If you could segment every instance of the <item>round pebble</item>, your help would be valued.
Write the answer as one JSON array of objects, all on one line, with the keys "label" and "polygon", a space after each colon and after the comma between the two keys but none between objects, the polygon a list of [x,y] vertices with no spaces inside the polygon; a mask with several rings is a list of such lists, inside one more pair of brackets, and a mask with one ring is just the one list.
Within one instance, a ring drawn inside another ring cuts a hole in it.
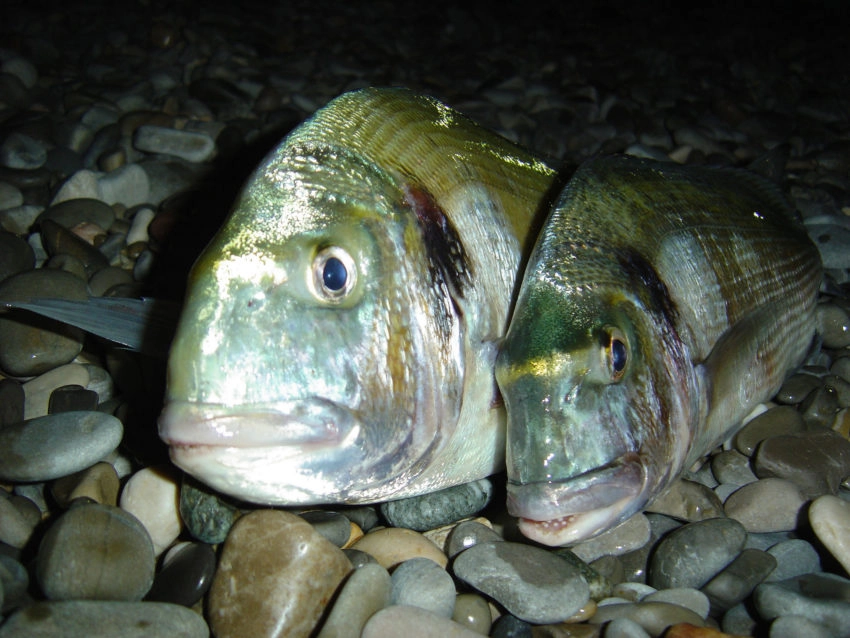
[{"label": "round pebble", "polygon": [[118,475],[113,465],[107,462],[99,462],[84,470],[61,478],[53,482],[51,489],[51,493],[58,504],[63,507],[68,507],[75,499],[82,498],[106,505],[116,506],[120,485]]},{"label": "round pebble", "polygon": [[412,558],[421,557],[428,558],[442,567],[447,566],[448,558],[436,545],[421,534],[412,530],[401,528],[383,528],[368,533],[352,545],[352,549],[363,551],[373,556],[382,567],[389,569],[402,562]]},{"label": "round pebble", "polygon": [[809,541],[801,539],[790,539],[777,543],[766,550],[776,559],[777,567],[767,576],[766,581],[781,581],[809,573],[821,572],[820,556]]},{"label": "round pebble", "polygon": [[601,534],[590,540],[571,546],[573,553],[585,562],[589,562],[604,555],[619,555],[643,547],[650,539],[650,528],[649,521],[643,514],[639,513],[631,517],[616,527]]},{"label": "round pebble", "polygon": [[0,282],[15,274],[33,269],[35,262],[34,252],[27,242],[12,233],[6,232],[0,232]]},{"label": "round pebble", "polygon": [[396,638],[401,635],[407,636],[411,638],[480,638],[481,635],[448,618],[439,616],[419,607],[399,605],[387,607],[379,611],[369,619],[363,629],[362,638]]},{"label": "round pebble", "polygon": [[566,561],[544,550],[528,545],[503,541],[479,543],[462,552],[453,561],[453,571],[456,576],[482,593],[495,599],[512,614],[523,620],[535,623],[551,623],[563,621],[579,610],[589,600],[589,588],[577,569]]},{"label": "round pebble", "polygon": [[203,543],[188,543],[172,558],[166,561],[163,567],[156,575],[151,588],[147,594],[146,600],[172,603],[190,607],[199,601],[209,589],[216,567],[216,554],[211,546]]},{"label": "round pebble", "polygon": [[756,417],[746,424],[734,437],[736,449],[743,454],[749,457],[753,453],[760,442],[769,437],[799,432],[804,429],[804,423],[801,414],[795,408],[788,406],[776,406]]},{"label": "round pebble", "polygon": [[727,516],[740,522],[747,531],[759,533],[795,530],[801,513],[807,502],[796,485],[790,481],[778,478],[766,478],[745,485],[730,495],[725,502],[724,507]]},{"label": "round pebble", "polygon": [[175,541],[182,529],[182,521],[179,511],[179,492],[180,474],[171,466],[149,466],[135,473],[125,484],[121,494],[120,507],[135,516],[145,527],[153,543],[155,555],[159,555]]},{"label": "round pebble", "polygon": [[668,490],[660,497],[647,506],[647,511],[663,514],[678,519],[693,522],[717,517],[722,515],[722,505],[717,496],[709,487],[697,482],[681,479],[674,482]]},{"label": "round pebble", "polygon": [[708,596],[702,591],[691,588],[673,588],[650,593],[641,599],[646,602],[664,602],[678,605],[689,609],[698,615],[704,620],[708,617],[711,606]]},{"label": "round pebble", "polygon": [[382,515],[392,526],[422,531],[429,530],[477,514],[489,503],[492,493],[492,486],[489,480],[483,479],[415,497],[391,501],[381,504],[380,509]]},{"label": "round pebble", "polygon": [[364,626],[369,618],[378,611],[389,605],[392,585],[390,576],[386,569],[375,563],[368,563],[356,568],[345,582],[316,638],[358,638],[361,634]]},{"label": "round pebble", "polygon": [[734,560],[703,586],[701,590],[709,598],[713,615],[718,616],[745,599],[757,585],[766,579],[776,566],[776,559],[766,552],[757,549],[747,548],[742,551]]},{"label": "round pebble", "polygon": [[91,198],[77,198],[54,204],[45,209],[38,218],[39,223],[47,218],[70,230],[86,222],[91,223],[107,231],[111,227],[116,218],[115,212],[112,207],[99,200]]},{"label": "round pebble", "polygon": [[342,514],[335,512],[319,510],[313,510],[299,513],[300,516],[309,523],[325,538],[338,547],[343,547],[348,543],[352,530],[350,521]]},{"label": "round pebble", "polygon": [[462,593],[457,595],[455,602],[452,618],[454,621],[471,630],[482,635],[488,635],[492,624],[492,614],[490,610],[490,606],[485,598],[477,594],[471,593]]},{"label": "round pebble", "polygon": [[136,149],[147,152],[158,153],[175,156],[188,161],[197,163],[209,160],[215,152],[215,141],[208,136],[201,133],[183,130],[178,130],[152,125],[143,125],[136,130],[133,140],[133,144]]},{"label": "round pebble", "polygon": [[76,362],[58,366],[24,383],[23,388],[25,395],[25,419],[32,419],[50,414],[50,398],[58,388],[70,386],[86,387],[90,380],[90,373],[86,367]]},{"label": "round pebble", "polygon": [[81,599],[138,601],[147,593],[153,582],[155,562],[152,543],[141,523],[131,515],[118,508],[94,503],[79,505],[70,509],[51,525],[40,543],[36,565],[36,572],[39,584],[46,597],[51,600],[77,600]]},{"label": "round pebble", "polygon": [[179,509],[180,517],[192,537],[202,542],[210,544],[217,544],[224,541],[233,524],[241,515],[241,511],[235,506],[193,479],[184,477],[179,494]]},{"label": "round pebble", "polygon": [[447,538],[446,553],[451,557],[453,557],[465,549],[481,542],[496,541],[504,540],[491,528],[477,521],[464,521],[453,527]]},{"label": "round pebble", "polygon": [[850,626],[850,580],[831,574],[809,574],[779,582],[763,583],[756,588],[753,598],[756,610],[761,617],[767,620],[772,620],[781,616],[796,615],[802,616],[815,623],[822,624],[837,635],[843,635]]},{"label": "round pebble", "polygon": [[454,611],[456,593],[453,579],[444,569],[428,558],[412,558],[396,566],[392,572],[392,582],[390,603],[394,605],[410,605],[420,607],[440,616],[451,618]]},{"label": "round pebble", "polygon": [[830,495],[825,495],[816,499],[809,508],[808,516],[812,529],[823,544],[840,563],[846,571],[850,572],[850,503],[840,498]]}]

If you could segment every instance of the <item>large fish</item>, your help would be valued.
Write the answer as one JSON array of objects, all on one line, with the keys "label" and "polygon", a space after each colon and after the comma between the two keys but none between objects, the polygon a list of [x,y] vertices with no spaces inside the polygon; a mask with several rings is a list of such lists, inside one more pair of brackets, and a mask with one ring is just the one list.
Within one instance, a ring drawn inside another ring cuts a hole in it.
[{"label": "large fish", "polygon": [[220,491],[257,503],[296,504],[378,501],[416,495],[486,476],[504,466],[504,415],[493,376],[498,340],[503,336],[520,261],[534,240],[528,237],[537,212],[550,206],[557,173],[542,161],[436,101],[401,89],[367,89],[341,95],[296,129],[260,165],[243,189],[228,220],[192,268],[187,297],[168,362],[167,402],[160,420],[160,433],[177,465]]},{"label": "large fish", "polygon": [[752,408],[775,393],[788,372],[802,361],[813,339],[815,301],[821,278],[819,255],[792,211],[769,184],[744,171],[678,166],[622,156],[587,161],[573,176],[547,220],[530,257],[504,344],[497,361],[496,375],[508,410],[507,459],[509,512],[520,518],[519,527],[527,537],[548,545],[570,544],[597,535],[642,509],[692,463],[730,435]]}]

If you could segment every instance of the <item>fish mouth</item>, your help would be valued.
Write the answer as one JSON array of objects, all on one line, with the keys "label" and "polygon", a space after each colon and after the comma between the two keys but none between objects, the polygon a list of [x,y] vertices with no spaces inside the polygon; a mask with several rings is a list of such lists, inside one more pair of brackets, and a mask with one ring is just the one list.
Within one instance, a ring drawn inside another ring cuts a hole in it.
[{"label": "fish mouth", "polygon": [[235,407],[218,404],[178,401],[168,402],[159,418],[159,437],[173,448],[186,450],[203,447],[253,448],[297,446],[301,448],[313,446],[337,446],[359,432],[358,422],[351,409],[319,396],[299,400]]},{"label": "fish mouth", "polygon": [[646,503],[643,497],[646,474],[638,454],[631,452],[601,467],[562,481],[540,482],[524,484],[509,484],[507,488],[507,508],[509,513],[519,519],[519,529],[527,538],[549,546],[571,545],[594,537],[615,526],[639,510]]}]

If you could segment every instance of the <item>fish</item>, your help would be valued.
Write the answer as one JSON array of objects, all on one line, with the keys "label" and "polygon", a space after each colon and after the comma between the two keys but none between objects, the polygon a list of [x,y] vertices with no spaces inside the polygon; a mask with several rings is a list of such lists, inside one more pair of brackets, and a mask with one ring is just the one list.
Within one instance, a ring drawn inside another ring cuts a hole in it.
[{"label": "fish", "polygon": [[542,229],[524,272],[508,329],[497,358],[495,375],[507,408],[507,508],[526,537],[549,546],[571,545],[594,537],[645,509],[685,470],[734,433],[753,408],[776,393],[787,374],[802,362],[815,340],[815,307],[822,276],[820,257],[797,216],[773,184],[741,169],[685,166],[624,156],[594,158],[580,165],[560,195]]},{"label": "fish", "polygon": [[368,88],[341,94],[296,128],[258,166],[237,197],[229,217],[190,270],[185,300],[168,359],[165,404],[159,419],[159,433],[176,465],[217,491],[253,503],[277,505],[378,502],[419,495],[488,476],[503,467],[505,416],[493,375],[498,342],[504,334],[520,261],[529,253],[537,227],[563,184],[551,164],[475,123],[438,100],[399,88]]}]

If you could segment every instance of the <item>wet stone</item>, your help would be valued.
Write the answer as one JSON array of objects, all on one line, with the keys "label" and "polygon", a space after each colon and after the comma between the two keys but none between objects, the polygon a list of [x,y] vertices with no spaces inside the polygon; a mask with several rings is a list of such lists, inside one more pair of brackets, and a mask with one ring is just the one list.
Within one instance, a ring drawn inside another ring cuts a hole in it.
[{"label": "wet stone", "polygon": [[217,544],[224,541],[232,525],[241,514],[240,509],[192,478],[185,475],[180,491],[179,513],[190,535],[201,542],[212,544]]},{"label": "wet stone", "polygon": [[800,407],[801,413],[805,424],[808,429],[812,429],[816,427],[828,428],[832,425],[836,414],[840,408],[837,389],[830,385],[824,385],[813,391],[803,402]]},{"label": "wet stone", "polygon": [[585,562],[589,562],[604,555],[619,555],[643,547],[650,539],[650,525],[645,515],[638,513],[614,528],[605,532],[590,540],[575,545],[570,548],[575,555]]},{"label": "wet stone", "polygon": [[675,588],[653,592],[641,599],[645,602],[664,602],[678,605],[689,609],[698,615],[703,619],[707,619],[710,609],[710,602],[707,595],[699,590],[691,588]]},{"label": "wet stone", "polygon": [[770,626],[770,638],[834,638],[835,635],[830,628],[801,616],[795,615],[786,615],[775,619]]},{"label": "wet stone", "polygon": [[133,140],[133,145],[136,149],[146,152],[170,155],[192,162],[198,163],[206,161],[212,157],[215,151],[215,141],[207,135],[193,131],[179,130],[153,125],[142,125],[136,130]]},{"label": "wet stone", "polygon": [[795,530],[806,501],[796,485],[790,481],[777,478],[766,478],[741,487],[727,498],[724,507],[727,516],[740,522],[748,532],[762,533]]},{"label": "wet stone", "polygon": [[[330,543],[301,518],[281,510],[256,510],[240,518],[227,537],[207,600],[210,628],[217,638],[250,636],[307,635],[315,628],[324,610],[325,604],[351,569],[351,565],[341,550]],[[275,552],[266,551],[274,546]]]},{"label": "wet stone", "polygon": [[66,229],[71,229],[86,222],[94,224],[102,229],[107,230],[111,227],[116,218],[115,212],[112,207],[97,199],[89,198],[78,198],[51,205],[39,216],[39,222],[49,219],[59,224]]},{"label": "wet stone", "polygon": [[650,634],[648,634],[640,624],[629,618],[623,617],[613,619],[605,625],[605,638],[650,638]]},{"label": "wet stone", "polygon": [[351,532],[351,522],[342,514],[335,512],[319,510],[314,510],[298,513],[301,517],[313,526],[316,531],[337,547],[342,547],[348,542]]},{"label": "wet stone", "polygon": [[510,614],[503,614],[494,621],[491,628],[490,638],[532,638],[532,625]]},{"label": "wet stone", "polygon": [[9,232],[0,232],[0,282],[15,274],[33,269],[35,262],[33,250],[25,240]]},{"label": "wet stone", "polygon": [[179,513],[179,496],[180,472],[172,466],[148,466],[133,474],[125,484],[121,494],[120,503],[121,508],[135,516],[145,527],[153,543],[155,555],[158,556],[175,541],[182,529],[182,520]]},{"label": "wet stone", "polygon": [[0,613],[7,614],[11,611],[29,602],[30,598],[28,594],[30,583],[29,573],[26,567],[14,558],[0,552],[0,589],[2,593],[0,605]]},{"label": "wet stone", "polygon": [[653,636],[661,635],[668,626],[680,623],[688,623],[697,627],[701,627],[705,624],[702,618],[694,612],[679,605],[661,602],[640,602],[638,603],[630,603],[610,604],[599,607],[596,614],[589,620],[590,624],[603,624],[618,618],[627,618],[632,620]]},{"label": "wet stone", "polygon": [[[13,376],[30,376],[39,374],[72,360],[82,350],[83,332],[55,321],[21,311],[3,315],[0,319],[0,369]],[[48,297],[83,300],[87,298],[85,283],[69,273],[40,269],[17,274],[0,283],[0,300],[26,301],[38,297]]]},{"label": "wet stone", "polygon": [[850,599],[847,594],[850,590],[850,580],[831,574],[809,574],[779,582],[763,583],[756,588],[753,598],[756,610],[761,617],[767,620],[772,620],[781,616],[798,615],[825,626],[838,635],[843,635],[850,623]]},{"label": "wet stone", "polygon": [[472,521],[464,521],[455,526],[449,534],[447,540],[446,551],[449,556],[453,557],[465,549],[481,542],[496,541],[504,540],[494,530],[480,522]]},{"label": "wet stone", "polygon": [[25,395],[22,385],[18,382],[12,379],[0,379],[0,430],[4,427],[24,420],[24,411]]},{"label": "wet stone", "polygon": [[[582,577],[588,585],[590,598],[597,600],[609,596],[613,586],[612,581],[594,567],[597,561],[594,561],[594,566],[590,565],[569,549],[562,548],[560,549],[555,549],[554,553],[578,569]],[[611,555],[605,555],[612,559],[616,560],[616,557]]]},{"label": "wet stone", "polygon": [[850,343],[850,317],[844,309],[834,304],[824,303],[817,306],[818,317],[818,321],[821,328],[821,335],[824,347],[838,349],[847,347]]},{"label": "wet stone", "polygon": [[123,638],[208,638],[209,630],[203,618],[193,611],[180,606],[165,603],[74,600],[55,602],[37,602],[18,611],[0,628],[0,638],[52,638],[59,636],[66,638],[112,638],[116,636]]},{"label": "wet stone", "polygon": [[850,572],[850,503],[836,496],[830,495],[825,495],[816,499],[809,508],[808,516],[812,529],[823,544],[835,558],[839,561],[846,571]]},{"label": "wet stone", "polygon": [[8,426],[0,430],[0,478],[15,481],[44,481],[68,475],[92,465],[114,450],[121,441],[123,430],[121,422],[113,416],[98,412],[70,412],[38,418]]},{"label": "wet stone", "polygon": [[40,222],[41,237],[45,248],[51,256],[66,255],[77,258],[83,265],[88,278],[98,271],[109,266],[107,258],[89,243],[72,232],[52,220],[46,219]]},{"label": "wet stone", "polygon": [[442,567],[446,566],[448,558],[434,543],[418,532],[402,528],[383,528],[371,531],[352,545],[352,549],[363,551],[373,556],[384,568],[389,569],[402,562],[417,557],[424,557],[432,560]]},{"label": "wet stone", "polygon": [[155,564],[152,544],[144,528],[135,517],[118,508],[92,503],[73,507],[52,523],[42,540],[37,556],[36,571],[39,584],[46,597],[51,600],[64,600],[81,599],[138,601],[147,593],[153,582]]},{"label": "wet stone", "polygon": [[725,450],[712,458],[711,464],[712,472],[719,482],[743,486],[758,480],[750,466],[749,458],[736,450]]},{"label": "wet stone", "polygon": [[777,477],[786,479],[794,483],[799,487],[804,498],[809,499],[828,493],[835,494],[840,484],[850,473],[850,442],[839,434],[830,430],[822,429],[795,435],[787,435],[772,437],[763,441],[756,452],[754,463],[755,474],[761,478]]},{"label": "wet stone", "polygon": [[776,400],[782,403],[795,405],[800,403],[812,392],[823,385],[820,379],[812,375],[804,373],[796,373],[787,378],[776,395]]},{"label": "wet stone", "polygon": [[24,204],[24,200],[23,195],[17,187],[4,181],[0,181],[0,211],[18,207]]},{"label": "wet stone", "polygon": [[376,559],[369,553],[355,549],[349,548],[343,548],[344,553],[351,563],[354,568],[358,569],[368,564],[378,564]]},{"label": "wet stone", "polygon": [[209,589],[216,567],[216,556],[212,547],[204,543],[190,543],[182,547],[174,557],[170,559],[156,575],[152,586],[146,596],[146,600],[172,603],[190,607],[200,600]]},{"label": "wet stone", "polygon": [[488,504],[492,495],[492,484],[486,479],[475,481],[419,496],[382,503],[380,509],[382,515],[392,526],[422,531],[432,529],[477,514]]},{"label": "wet stone", "polygon": [[393,605],[379,611],[370,618],[365,625],[362,634],[362,638],[396,638],[403,635],[412,638],[480,638],[481,635],[457,623],[450,619],[439,616],[419,607],[400,605]]},{"label": "wet stone", "polygon": [[39,515],[34,522],[18,507],[13,498],[0,495],[0,541],[16,548],[22,548],[27,544],[40,520]]},{"label": "wet stone", "polygon": [[50,394],[48,406],[48,413],[53,414],[76,411],[92,411],[96,409],[98,405],[98,394],[79,385],[68,385],[57,388]]},{"label": "wet stone", "polygon": [[768,553],[755,549],[744,549],[732,562],[703,586],[701,590],[707,595],[711,603],[712,614],[718,616],[745,599],[757,585],[767,578],[777,565],[776,559]]},{"label": "wet stone", "polygon": [[681,520],[693,522],[722,516],[723,506],[716,494],[708,487],[700,483],[683,479],[679,479],[660,497],[647,506],[646,511],[662,514]]},{"label": "wet stone", "polygon": [[685,525],[663,538],[656,547],[649,566],[648,584],[659,589],[683,587],[699,588],[730,563],[743,549],[746,539],[746,532],[742,525],[733,519],[723,518],[716,518]]},{"label": "wet stone", "polygon": [[492,624],[492,615],[489,604],[486,599],[477,594],[471,593],[457,594],[452,619],[463,626],[482,635],[488,635]]},{"label": "wet stone", "polygon": [[735,606],[725,613],[722,618],[721,623],[722,630],[727,633],[734,635],[748,636],[752,635],[757,625],[756,619],[754,618],[755,612],[750,612],[748,605],[740,604]]},{"label": "wet stone", "polygon": [[53,482],[51,489],[52,496],[61,507],[66,508],[76,499],[85,498],[97,503],[113,506],[117,505],[118,494],[120,486],[118,475],[113,465],[107,462],[100,462],[78,472],[61,478]]},{"label": "wet stone", "polygon": [[355,569],[346,580],[316,638],[359,638],[366,622],[372,615],[390,604],[391,580],[389,573],[377,563],[369,563]]},{"label": "wet stone", "polygon": [[54,391],[62,387],[74,386],[84,388],[88,385],[91,379],[90,373],[86,367],[77,363],[69,363],[54,368],[24,383],[23,388],[25,395],[25,418],[29,419],[44,416],[50,413],[50,399]]},{"label": "wet stone", "polygon": [[396,566],[392,572],[390,604],[395,605],[408,605],[420,607],[442,617],[451,618],[454,611],[456,593],[453,579],[444,569],[428,558],[412,558]]},{"label": "wet stone", "polygon": [[821,572],[820,556],[809,541],[801,539],[788,539],[772,546],[766,551],[776,559],[777,565],[765,580],[770,581],[781,581],[805,574]]},{"label": "wet stone", "polygon": [[482,593],[496,600],[512,614],[526,621],[536,623],[551,623],[563,621],[579,610],[589,600],[589,589],[578,570],[565,560],[548,551],[528,545],[504,541],[482,543],[472,546],[454,558],[453,569],[456,576]]}]

